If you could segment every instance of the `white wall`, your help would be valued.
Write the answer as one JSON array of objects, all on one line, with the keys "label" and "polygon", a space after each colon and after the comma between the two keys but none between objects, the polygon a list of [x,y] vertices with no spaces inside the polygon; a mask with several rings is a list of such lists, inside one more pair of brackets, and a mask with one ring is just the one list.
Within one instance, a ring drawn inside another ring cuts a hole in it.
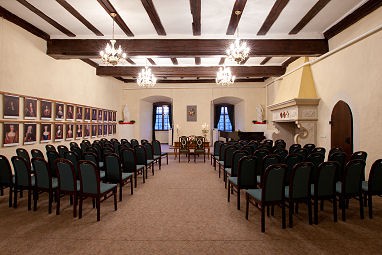
[{"label": "white wall", "polygon": [[[33,35],[21,28],[1,18],[0,21],[0,90],[5,92],[50,99],[96,107],[118,111],[117,116],[117,120],[121,115],[121,107],[120,94],[123,83],[113,78],[107,78],[96,76],[94,68],[79,60],[56,60],[46,55],[46,41]],[[8,157],[14,156],[16,147],[1,148],[1,153]],[[44,149],[45,144],[41,144],[38,142],[36,144],[22,146],[29,150],[33,148]],[[68,142],[52,142],[55,146],[62,144],[68,144]],[[0,137],[3,137],[2,128],[0,132]],[[0,112],[2,112],[2,104],[0,104]],[[22,144],[22,135],[20,138],[20,144]],[[23,133],[22,128],[19,133]],[[107,136],[108,139],[113,136]]]}]

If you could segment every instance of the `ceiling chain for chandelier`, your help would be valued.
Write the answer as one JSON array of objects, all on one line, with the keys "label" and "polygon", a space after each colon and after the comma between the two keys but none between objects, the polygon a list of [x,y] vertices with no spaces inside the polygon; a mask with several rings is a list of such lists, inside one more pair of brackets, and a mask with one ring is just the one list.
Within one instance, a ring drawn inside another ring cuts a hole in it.
[{"label": "ceiling chain for chandelier", "polygon": [[[250,51],[250,49],[247,45],[246,42],[240,41],[239,34],[239,28],[237,24],[237,36],[235,40],[226,51],[227,57],[231,60],[235,61],[238,64],[247,59]],[[238,17],[241,13],[241,11],[235,11],[236,16],[238,21]]]}]

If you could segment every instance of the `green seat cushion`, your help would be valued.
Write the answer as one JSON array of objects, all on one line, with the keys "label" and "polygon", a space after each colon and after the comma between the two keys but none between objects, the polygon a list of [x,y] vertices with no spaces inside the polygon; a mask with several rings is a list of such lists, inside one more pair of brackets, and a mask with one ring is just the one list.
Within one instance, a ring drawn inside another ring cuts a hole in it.
[{"label": "green seat cushion", "polygon": [[368,181],[362,181],[362,190],[364,191],[368,191]]},{"label": "green seat cushion", "polygon": [[105,183],[101,182],[100,185],[100,192],[103,193],[104,193],[113,189],[117,186],[117,184],[113,184]]},{"label": "green seat cushion", "polygon": [[147,164],[149,164],[153,163],[153,160],[147,160]]},{"label": "green seat cushion", "polygon": [[337,193],[341,193],[342,191],[342,183],[343,182],[340,181],[336,182],[336,191]]},{"label": "green seat cushion", "polygon": [[157,155],[154,155],[154,160],[160,159],[161,156]]},{"label": "green seat cushion", "polygon": [[58,179],[54,177],[52,179],[52,188],[54,189],[58,187]]},{"label": "green seat cushion", "polygon": [[80,191],[80,181],[78,180],[76,181],[77,191]]},{"label": "green seat cushion", "polygon": [[256,177],[257,183],[261,183],[261,176],[258,176]]},{"label": "green seat cushion", "polygon": [[125,180],[131,177],[132,175],[133,177],[133,173],[122,173],[122,180]]},{"label": "green seat cushion", "polygon": [[105,175],[105,171],[100,171],[100,178],[103,179],[104,178],[106,174]]},{"label": "green seat cushion", "polygon": [[247,193],[254,198],[259,201],[261,201],[262,195],[262,190],[260,189],[250,189],[246,190],[246,192]]},{"label": "green seat cushion", "polygon": [[221,165],[224,165],[224,161],[219,161],[217,162]]},{"label": "green seat cushion", "polygon": [[314,184],[311,184],[311,196],[314,196]]},{"label": "green seat cushion", "polygon": [[218,155],[214,155],[214,158],[218,161],[219,160],[219,156]]},{"label": "green seat cushion", "polygon": [[104,162],[99,162],[99,167],[102,168],[103,168],[104,164]]},{"label": "green seat cushion", "polygon": [[146,166],[142,165],[137,165],[136,168],[138,170],[142,169]]},{"label": "green seat cushion", "polygon": [[228,173],[227,174],[231,175],[232,169],[230,168],[225,168],[224,171]]},{"label": "green seat cushion", "polygon": [[289,198],[289,186],[285,186],[285,198]]},{"label": "green seat cushion", "polygon": [[238,177],[229,177],[228,180],[232,183],[237,186],[238,184]]},{"label": "green seat cushion", "polygon": [[162,154],[161,152],[161,156],[168,156],[168,153],[163,152]]}]

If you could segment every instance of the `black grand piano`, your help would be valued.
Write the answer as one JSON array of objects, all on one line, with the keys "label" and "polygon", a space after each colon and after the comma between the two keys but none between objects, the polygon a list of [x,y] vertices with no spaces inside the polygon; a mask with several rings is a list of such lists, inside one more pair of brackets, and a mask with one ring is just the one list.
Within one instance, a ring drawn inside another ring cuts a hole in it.
[{"label": "black grand piano", "polygon": [[235,131],[231,132],[219,131],[219,137],[227,138],[226,139],[226,141],[230,141],[247,140],[253,140],[261,142],[261,141],[265,139],[264,132],[249,132]]}]

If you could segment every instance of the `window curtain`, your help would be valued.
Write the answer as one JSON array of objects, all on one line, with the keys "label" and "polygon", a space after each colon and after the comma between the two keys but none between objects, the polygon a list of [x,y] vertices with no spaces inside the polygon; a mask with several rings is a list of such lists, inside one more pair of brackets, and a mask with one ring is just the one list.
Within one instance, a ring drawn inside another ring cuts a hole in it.
[{"label": "window curtain", "polygon": [[155,104],[153,104],[153,108],[152,123],[152,140],[154,141],[156,139],[155,136],[155,129],[156,115],[157,109],[159,106]]},{"label": "window curtain", "polygon": [[228,113],[228,116],[230,121],[232,125],[232,131],[235,131],[235,126],[234,111],[234,105],[226,105]]},{"label": "window curtain", "polygon": [[[169,104],[169,125],[171,129],[173,126],[173,122],[172,124],[173,120],[173,115],[172,108],[172,104]],[[172,142],[174,138],[174,131],[173,129],[171,130],[172,134],[171,132]]]},{"label": "window curtain", "polygon": [[214,110],[215,110],[214,115],[214,128],[216,128],[217,130],[219,121],[221,110],[222,105],[215,105]]}]

